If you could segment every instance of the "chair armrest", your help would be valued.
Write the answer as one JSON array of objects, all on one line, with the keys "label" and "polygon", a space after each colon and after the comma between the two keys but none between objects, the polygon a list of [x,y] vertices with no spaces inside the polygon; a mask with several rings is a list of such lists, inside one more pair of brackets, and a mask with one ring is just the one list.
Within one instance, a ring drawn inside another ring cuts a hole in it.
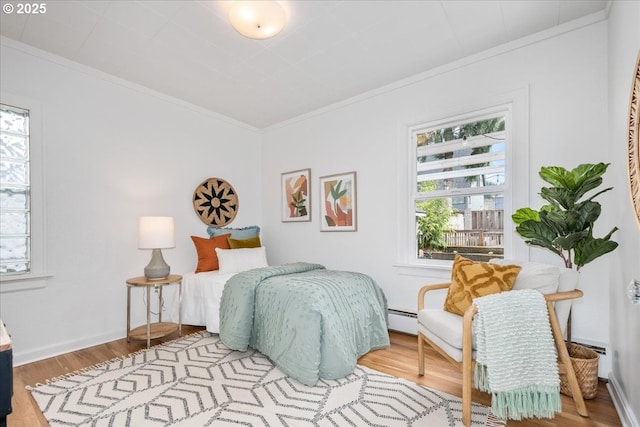
[{"label": "chair armrest", "polygon": [[550,294],[545,294],[544,297],[547,302],[553,302],[571,299],[579,298],[583,296],[583,291],[576,289],[571,291],[554,293]]},{"label": "chair armrest", "polygon": [[443,283],[423,286],[419,291],[418,296],[418,312],[424,308],[424,304],[425,294],[430,291],[448,288],[451,284],[451,282]]}]

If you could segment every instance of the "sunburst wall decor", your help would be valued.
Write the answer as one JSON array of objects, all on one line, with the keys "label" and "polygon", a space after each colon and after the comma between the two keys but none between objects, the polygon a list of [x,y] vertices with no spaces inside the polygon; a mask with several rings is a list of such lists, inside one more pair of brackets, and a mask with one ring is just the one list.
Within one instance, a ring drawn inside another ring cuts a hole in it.
[{"label": "sunburst wall decor", "polygon": [[217,178],[209,178],[201,183],[194,192],[193,199],[194,208],[196,213],[206,225],[224,226],[232,222],[236,215],[238,210],[238,197],[236,192],[232,185],[223,179]]},{"label": "sunburst wall decor", "polygon": [[640,225],[640,53],[639,51],[634,70],[630,99],[628,123],[628,168],[630,193],[638,225]]}]

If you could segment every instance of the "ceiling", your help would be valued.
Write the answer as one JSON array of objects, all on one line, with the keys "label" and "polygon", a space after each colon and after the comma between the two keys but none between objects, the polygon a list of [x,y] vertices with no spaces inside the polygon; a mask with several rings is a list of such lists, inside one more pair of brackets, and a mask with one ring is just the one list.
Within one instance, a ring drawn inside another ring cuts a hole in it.
[{"label": "ceiling", "polygon": [[74,1],[52,0],[47,2],[45,14],[34,15],[0,12],[0,33],[5,36],[216,112],[258,128],[263,128],[499,45],[606,9],[608,1],[584,0],[422,1],[282,1],[290,21],[278,36],[265,40],[252,40],[243,37],[232,28],[227,18],[228,1],[122,1]]}]

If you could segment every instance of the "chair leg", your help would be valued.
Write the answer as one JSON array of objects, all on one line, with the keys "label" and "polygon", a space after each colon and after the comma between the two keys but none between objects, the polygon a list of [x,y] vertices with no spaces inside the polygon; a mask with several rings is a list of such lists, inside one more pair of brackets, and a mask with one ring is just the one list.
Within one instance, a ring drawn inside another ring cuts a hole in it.
[{"label": "chair leg", "polygon": [[468,427],[471,423],[472,391],[472,380],[473,370],[471,362],[463,358],[462,381],[462,421],[464,425]]},{"label": "chair leg", "polygon": [[575,374],[566,345],[562,336],[561,330],[551,301],[547,301],[547,305],[551,327],[557,350],[559,358],[566,371],[567,378],[577,412],[582,416],[586,417],[589,415]]},{"label": "chair leg", "polygon": [[473,316],[478,309],[473,310],[466,310],[463,321],[463,346],[462,367],[462,421],[465,426],[470,426],[471,422],[472,393],[473,371],[474,368],[472,358],[472,322]]},{"label": "chair leg", "polygon": [[418,343],[418,372],[420,376],[424,376],[424,346],[425,344],[421,334],[419,332],[417,337]]}]

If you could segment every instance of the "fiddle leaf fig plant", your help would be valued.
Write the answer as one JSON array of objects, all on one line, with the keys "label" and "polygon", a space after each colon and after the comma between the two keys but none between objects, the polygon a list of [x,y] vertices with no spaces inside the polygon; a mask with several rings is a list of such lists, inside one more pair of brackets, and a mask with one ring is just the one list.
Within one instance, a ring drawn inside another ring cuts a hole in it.
[{"label": "fiddle leaf fig plant", "polygon": [[575,267],[578,272],[581,267],[603,255],[617,249],[618,243],[611,240],[612,234],[619,229],[615,226],[606,236],[599,238],[594,237],[593,232],[594,223],[601,214],[601,204],[594,200],[597,196],[612,189],[610,186],[587,197],[587,193],[599,187],[603,183],[602,176],[610,165],[603,163],[596,164],[582,164],[571,170],[556,166],[542,167],[538,175],[552,187],[541,187],[540,196],[548,203],[537,211],[527,207],[518,209],[512,216],[518,234],[524,238],[527,244],[548,249],[560,256],[567,268]]}]

